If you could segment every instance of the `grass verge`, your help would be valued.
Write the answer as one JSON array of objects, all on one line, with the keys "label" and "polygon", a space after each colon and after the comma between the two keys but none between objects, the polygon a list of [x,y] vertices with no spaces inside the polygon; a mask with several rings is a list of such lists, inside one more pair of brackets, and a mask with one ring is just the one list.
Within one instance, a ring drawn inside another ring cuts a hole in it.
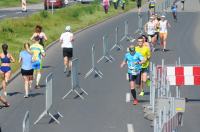
[{"label": "grass verge", "polygon": [[18,59],[19,53],[23,47],[23,43],[29,41],[31,36],[34,31],[34,27],[38,24],[43,26],[44,31],[48,37],[48,41],[45,46],[58,39],[61,33],[63,32],[66,25],[71,25],[73,32],[74,32],[92,24],[94,24],[98,22],[106,19],[110,17],[129,10],[134,8],[135,6],[135,2],[133,1],[129,1],[127,5],[125,10],[121,10],[121,8],[118,8],[118,10],[114,10],[113,5],[109,8],[109,13],[107,14],[104,13],[103,8],[100,4],[78,4],[71,6],[67,8],[60,9],[55,11],[53,15],[51,12],[43,11],[24,18],[16,19],[13,18],[0,21],[0,44],[5,43],[3,42],[8,43],[9,47],[9,52],[12,53],[16,60],[16,62],[12,64],[13,73],[14,72],[16,72],[20,65],[17,61]]},{"label": "grass verge", "polygon": [[[0,0],[0,8],[5,7],[14,7],[21,6],[21,0]],[[43,1],[41,0],[27,0],[27,4],[33,4],[40,3]]]}]

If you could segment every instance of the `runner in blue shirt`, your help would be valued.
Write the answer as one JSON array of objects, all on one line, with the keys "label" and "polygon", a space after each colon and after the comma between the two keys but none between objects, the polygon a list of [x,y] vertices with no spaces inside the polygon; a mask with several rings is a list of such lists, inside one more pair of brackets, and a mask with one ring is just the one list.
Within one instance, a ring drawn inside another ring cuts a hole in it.
[{"label": "runner in blue shirt", "polygon": [[175,3],[175,1],[171,7],[172,14],[175,21],[177,21],[177,5]]},{"label": "runner in blue shirt", "polygon": [[137,105],[138,103],[138,101],[136,97],[135,82],[137,82],[138,80],[139,84],[141,80],[140,76],[141,78],[140,74],[141,70],[141,63],[142,65],[145,61],[144,57],[139,53],[135,52],[135,46],[130,46],[129,49],[130,52],[125,54],[125,56],[123,62],[121,64],[121,68],[123,68],[127,63],[128,68],[128,72],[129,80],[130,85],[131,93],[134,99],[133,104],[133,105]]}]

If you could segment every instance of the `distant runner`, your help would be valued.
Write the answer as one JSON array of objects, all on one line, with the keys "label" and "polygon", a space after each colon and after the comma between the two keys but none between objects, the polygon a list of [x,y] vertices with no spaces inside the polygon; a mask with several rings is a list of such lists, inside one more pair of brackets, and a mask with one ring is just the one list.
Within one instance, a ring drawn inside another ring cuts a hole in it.
[{"label": "distant runner", "polygon": [[166,44],[168,33],[168,32],[167,28],[170,27],[171,27],[171,26],[167,20],[166,20],[164,15],[162,15],[161,18],[160,22],[159,20],[160,25],[159,23],[160,27],[160,35],[159,33],[160,39],[160,43],[163,47],[163,52],[164,52],[168,51],[166,50],[166,46],[167,42]]},{"label": "distant runner", "polygon": [[142,55],[136,52],[135,53],[135,48],[134,46],[130,46],[129,49],[130,52],[126,53],[124,57],[123,61],[120,66],[122,69],[127,63],[128,68],[128,72],[129,80],[130,85],[131,93],[134,99],[133,101],[133,105],[137,105],[138,103],[137,96],[136,98],[135,82],[139,81],[140,82],[141,77],[140,79],[141,63],[142,65],[145,61],[145,60]]},{"label": "distant runner", "polygon": [[176,23],[177,21],[177,5],[175,3],[175,1],[171,7],[173,18]]}]

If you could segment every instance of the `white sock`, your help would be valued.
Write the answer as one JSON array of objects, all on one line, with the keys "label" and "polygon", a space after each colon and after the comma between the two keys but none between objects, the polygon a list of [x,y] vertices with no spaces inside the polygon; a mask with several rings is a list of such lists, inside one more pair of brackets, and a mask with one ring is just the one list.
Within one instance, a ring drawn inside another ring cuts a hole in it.
[{"label": "white sock", "polygon": [[36,83],[36,85],[39,85],[40,77],[41,79],[41,74],[37,74]]}]

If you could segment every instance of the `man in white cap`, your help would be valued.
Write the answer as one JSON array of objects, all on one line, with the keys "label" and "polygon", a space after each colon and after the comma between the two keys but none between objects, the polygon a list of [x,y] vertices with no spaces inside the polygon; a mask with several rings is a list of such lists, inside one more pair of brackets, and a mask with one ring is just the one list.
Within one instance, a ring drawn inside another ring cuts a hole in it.
[{"label": "man in white cap", "polygon": [[74,40],[74,36],[72,32],[71,34],[71,28],[70,26],[66,26],[65,31],[65,32],[61,34],[60,39],[61,46],[63,50],[64,66],[64,72],[66,73],[68,70],[67,76],[70,76],[71,74],[71,62],[73,55],[73,47],[72,43]]}]

